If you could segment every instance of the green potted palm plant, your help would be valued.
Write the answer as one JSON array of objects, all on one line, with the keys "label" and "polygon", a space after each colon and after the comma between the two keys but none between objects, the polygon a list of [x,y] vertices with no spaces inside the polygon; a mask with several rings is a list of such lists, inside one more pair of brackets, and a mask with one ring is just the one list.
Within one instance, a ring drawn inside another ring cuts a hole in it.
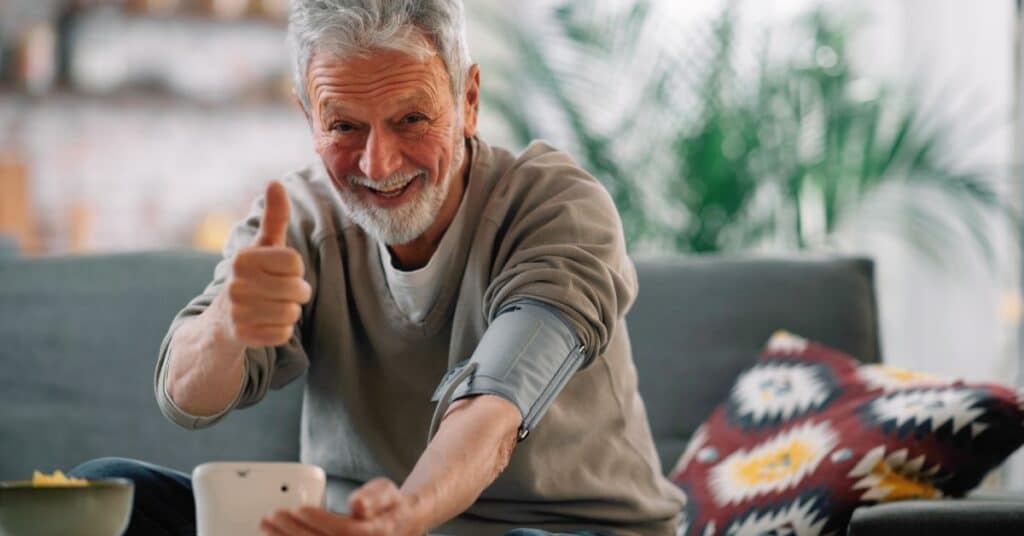
[{"label": "green potted palm plant", "polygon": [[[799,21],[811,44],[780,59],[764,53],[743,69],[737,68],[736,9],[730,6],[706,28],[653,38],[663,21],[650,2],[639,0],[626,6],[595,0],[571,0],[554,7],[548,28],[526,27],[515,20],[491,15],[492,26],[517,53],[515,63],[490,66],[500,79],[485,101],[508,125],[519,143],[551,135],[553,119],[558,123],[557,135],[579,161],[608,187],[621,212],[628,241],[633,248],[656,246],[682,252],[734,251],[768,247],[790,249],[833,247],[842,242],[845,230],[867,226],[897,235],[921,253],[939,260],[952,241],[964,238],[990,259],[994,248],[988,213],[1012,216],[993,185],[996,171],[965,168],[950,156],[947,125],[935,124],[912,94],[859,77],[850,61],[847,43],[855,28],[819,9]],[[621,80],[631,81],[632,98],[618,96],[619,113],[609,113],[608,95]],[[558,113],[531,113],[543,104]]]}]

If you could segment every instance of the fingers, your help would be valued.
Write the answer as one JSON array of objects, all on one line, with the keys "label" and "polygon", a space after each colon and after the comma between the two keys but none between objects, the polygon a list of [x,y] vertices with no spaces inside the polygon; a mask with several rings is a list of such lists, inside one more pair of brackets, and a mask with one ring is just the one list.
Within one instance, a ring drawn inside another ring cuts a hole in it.
[{"label": "fingers", "polygon": [[251,300],[244,304],[232,303],[230,313],[232,321],[237,325],[282,326],[291,326],[299,320],[302,311],[300,306],[296,303],[289,303],[267,300]]},{"label": "fingers", "polygon": [[225,319],[228,323],[235,338],[247,347],[277,346],[287,343],[293,333],[293,327],[300,319],[303,305],[312,299],[312,286],[303,278],[304,268],[302,259],[297,251],[286,247],[258,246],[244,249],[237,254],[231,264],[231,272],[223,291],[226,297]]},{"label": "fingers", "polygon": [[[305,506],[293,511],[281,510],[261,520],[260,529],[266,534],[272,536],[286,535],[291,536],[326,536],[343,534],[349,536],[393,536],[397,534],[417,534],[421,532],[399,521],[395,516],[389,515],[381,516],[368,520],[360,520],[347,516],[333,513],[321,508],[310,506]],[[385,494],[391,495],[389,491],[383,490]]]},{"label": "fingers", "polygon": [[319,527],[331,528],[348,527],[354,524],[343,516],[338,515],[321,508],[309,506],[305,506],[295,510],[294,515],[308,525]]},{"label": "fingers", "polygon": [[264,347],[274,347],[283,345],[289,342],[293,334],[294,330],[294,326],[271,326],[249,325],[234,325],[234,335],[238,340],[243,341],[246,346],[255,348]]},{"label": "fingers", "polygon": [[225,291],[232,303],[263,302],[276,302],[298,304],[308,303],[312,295],[312,287],[302,278],[290,277],[267,276],[256,280],[246,278],[232,277],[225,286]]},{"label": "fingers", "polygon": [[290,204],[283,186],[275,180],[268,185],[265,195],[265,201],[264,212],[261,223],[260,232],[257,238],[256,244],[262,246],[285,246],[287,229],[290,216]]},{"label": "fingers", "polygon": [[284,510],[279,510],[272,515],[262,519],[260,525],[260,529],[266,534],[273,536],[328,536],[331,534],[319,528],[321,525],[311,523],[294,513]]},{"label": "fingers", "polygon": [[279,276],[301,277],[304,273],[304,265],[301,257],[297,251],[286,247],[255,247],[245,249],[237,254],[232,262],[232,269],[234,274],[256,277],[267,274]]},{"label": "fingers", "polygon": [[360,520],[350,517],[337,515],[322,509],[308,506],[299,509],[294,514],[308,525],[328,530],[332,534],[344,534],[348,536],[393,536],[399,532],[393,519],[379,517],[371,520]]},{"label": "fingers", "polygon": [[398,504],[402,498],[400,492],[393,482],[387,479],[379,478],[369,482],[354,492],[349,498],[349,509],[355,519],[368,519],[388,510]]},{"label": "fingers", "polygon": [[259,527],[261,533],[266,536],[289,536],[285,530],[281,529],[276,526],[265,520],[262,520]]}]

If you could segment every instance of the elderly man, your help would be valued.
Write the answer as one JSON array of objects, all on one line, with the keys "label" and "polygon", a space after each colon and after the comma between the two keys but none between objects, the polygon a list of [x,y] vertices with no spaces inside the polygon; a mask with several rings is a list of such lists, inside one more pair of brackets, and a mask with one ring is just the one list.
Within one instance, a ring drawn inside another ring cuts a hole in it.
[{"label": "elderly man", "polygon": [[[620,221],[606,191],[566,155],[538,142],[516,156],[476,138],[481,71],[471,64],[465,42],[463,8],[459,0],[301,0],[293,3],[289,29],[294,54],[296,90],[320,159],[312,166],[269,186],[249,217],[235,228],[210,286],[178,315],[166,336],[156,370],[156,395],[164,415],[187,429],[212,425],[231,410],[258,403],[269,391],[308,373],[301,434],[301,460],[324,468],[329,476],[327,507],[269,513],[260,526],[269,535],[544,534],[548,531],[632,535],[674,534],[684,498],[661,474],[640,397],[623,317],[636,294],[635,272],[625,253]],[[187,476],[140,462],[105,459],[82,465],[72,473],[82,476],[129,476],[138,486],[130,534],[187,533],[195,520]]]}]

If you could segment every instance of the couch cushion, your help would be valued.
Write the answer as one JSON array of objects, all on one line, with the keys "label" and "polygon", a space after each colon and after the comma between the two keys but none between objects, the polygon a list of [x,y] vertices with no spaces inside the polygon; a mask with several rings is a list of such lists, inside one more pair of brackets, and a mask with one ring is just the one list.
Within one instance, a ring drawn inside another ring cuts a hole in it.
[{"label": "couch cushion", "polygon": [[799,533],[844,533],[854,508],[879,502],[963,496],[1024,442],[1024,410],[1014,389],[994,384],[966,383],[876,364],[862,365],[841,352],[782,331],[772,337],[758,363],[740,375],[727,398],[698,430],[671,477],[687,493],[688,534],[707,534],[707,526],[722,534],[777,533],[788,527]]},{"label": "couch cushion", "polygon": [[34,470],[68,469],[85,460],[102,456],[127,456],[188,471],[196,464],[211,460],[297,460],[302,381],[298,381],[250,409],[235,412],[209,431],[190,432],[177,428],[160,414],[153,393],[153,374],[159,345],[175,313],[203,289],[211,278],[218,256],[189,252],[4,260],[0,265],[0,403],[5,409],[0,415],[0,479],[25,478]]},{"label": "couch cushion", "polygon": [[880,360],[872,261],[858,258],[810,258],[796,259],[709,257],[642,259],[636,261],[640,288],[637,300],[627,319],[640,385],[663,469],[667,472],[680,455],[694,430],[726,396],[737,375],[755,362],[765,341],[778,328],[800,333],[871,363]]},{"label": "couch cushion", "polygon": [[1024,506],[1018,497],[1011,501],[987,501],[973,500],[951,501],[909,501],[859,508],[854,512],[847,536],[927,535],[932,536],[961,536],[967,534],[975,534],[991,536],[1024,534]]}]

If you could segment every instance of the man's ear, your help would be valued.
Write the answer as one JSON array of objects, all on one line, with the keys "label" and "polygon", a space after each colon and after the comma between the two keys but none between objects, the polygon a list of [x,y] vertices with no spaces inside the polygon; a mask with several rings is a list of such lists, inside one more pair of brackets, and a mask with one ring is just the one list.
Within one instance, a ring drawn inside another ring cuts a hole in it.
[{"label": "man's ear", "polygon": [[466,82],[463,100],[463,113],[464,121],[463,123],[464,135],[467,138],[473,137],[476,133],[480,101],[480,85],[481,81],[479,64],[473,64],[470,69],[467,77]]}]

